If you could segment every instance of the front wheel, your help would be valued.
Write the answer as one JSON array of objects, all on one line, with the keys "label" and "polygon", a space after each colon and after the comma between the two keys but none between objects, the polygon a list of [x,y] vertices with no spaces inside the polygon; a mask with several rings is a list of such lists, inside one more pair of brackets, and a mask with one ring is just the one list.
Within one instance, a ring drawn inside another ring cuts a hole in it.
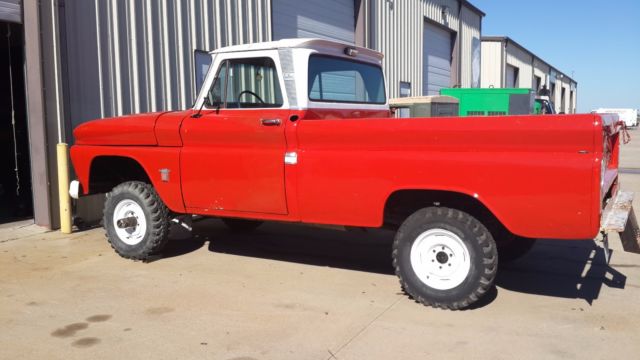
[{"label": "front wheel", "polygon": [[107,238],[113,249],[122,257],[135,260],[145,260],[162,249],[167,244],[169,224],[168,210],[153,187],[143,182],[132,181],[123,183],[113,188],[111,192],[107,194],[105,202],[103,223]]},{"label": "front wheel", "polygon": [[455,310],[467,307],[481,298],[493,285],[497,270],[498,259],[496,246],[491,234],[482,223],[467,213],[454,209],[442,207],[429,207],[417,211],[406,219],[397,232],[393,246],[393,266],[404,290],[417,301],[428,306]]}]

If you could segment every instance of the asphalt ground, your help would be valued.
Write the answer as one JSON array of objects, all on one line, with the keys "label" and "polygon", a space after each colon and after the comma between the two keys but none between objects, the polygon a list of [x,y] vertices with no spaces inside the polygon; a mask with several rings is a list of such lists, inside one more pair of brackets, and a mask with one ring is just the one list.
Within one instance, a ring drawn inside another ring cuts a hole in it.
[{"label": "asphalt ground", "polygon": [[[234,359],[404,359],[433,358],[508,359],[637,358],[640,351],[640,255],[622,252],[618,237],[610,237],[613,252],[610,264],[605,264],[603,250],[593,241],[539,241],[531,252],[519,261],[500,268],[495,288],[473,309],[453,312],[423,307],[404,295],[390,265],[390,247],[393,233],[382,231],[356,231],[346,232],[275,223],[264,225],[250,236],[230,233],[219,220],[209,219],[195,222],[193,233],[176,234],[161,256],[148,263],[123,260],[110,249],[100,228],[67,235],[44,231],[26,222],[0,226],[0,359]],[[632,142],[623,147],[621,157],[622,187],[640,193],[640,131],[631,130]],[[634,207],[640,208],[638,197]]]}]

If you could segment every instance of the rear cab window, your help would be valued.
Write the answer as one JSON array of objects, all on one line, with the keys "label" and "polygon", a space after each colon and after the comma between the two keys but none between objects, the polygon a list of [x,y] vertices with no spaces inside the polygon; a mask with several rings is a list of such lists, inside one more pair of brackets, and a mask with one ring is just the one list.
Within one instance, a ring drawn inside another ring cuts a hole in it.
[{"label": "rear cab window", "polygon": [[310,101],[368,104],[386,104],[386,98],[383,73],[381,67],[373,64],[326,55],[311,55],[309,59],[308,74],[308,96]]}]

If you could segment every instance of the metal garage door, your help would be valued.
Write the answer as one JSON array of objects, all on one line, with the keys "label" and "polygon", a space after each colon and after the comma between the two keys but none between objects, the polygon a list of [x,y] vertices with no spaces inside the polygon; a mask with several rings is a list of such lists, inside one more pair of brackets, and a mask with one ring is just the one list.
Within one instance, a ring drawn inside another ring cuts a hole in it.
[{"label": "metal garage door", "polygon": [[451,86],[452,39],[451,32],[429,23],[425,21],[423,39],[423,95],[438,95],[441,88]]},{"label": "metal garage door", "polygon": [[294,0],[273,0],[272,6],[273,40],[288,38],[321,38],[355,43],[354,0],[308,0],[304,1]]},{"label": "metal garage door", "polygon": [[20,10],[20,6],[22,2],[21,0],[0,0],[0,21],[8,21],[13,22],[22,23],[22,13]]},{"label": "metal garage door", "polygon": [[21,8],[21,0],[0,0],[0,21],[7,21],[11,22],[22,23]]},{"label": "metal garage door", "polygon": [[506,65],[505,73],[506,71],[505,86],[507,88],[516,88],[518,87],[519,79],[518,80],[519,74],[519,70],[518,68],[511,65]]}]

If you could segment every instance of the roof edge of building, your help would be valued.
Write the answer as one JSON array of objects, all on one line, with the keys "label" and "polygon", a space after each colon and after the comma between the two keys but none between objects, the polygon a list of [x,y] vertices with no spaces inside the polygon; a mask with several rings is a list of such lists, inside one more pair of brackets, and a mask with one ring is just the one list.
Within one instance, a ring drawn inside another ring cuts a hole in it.
[{"label": "roof edge of building", "polygon": [[578,82],[543,59],[536,54],[526,48],[511,38],[507,36],[481,36],[481,41],[502,42],[510,43],[531,55],[546,65],[550,68],[561,74],[565,78],[566,78],[577,86]]},{"label": "roof edge of building", "polygon": [[474,5],[467,0],[460,0],[461,4],[467,7],[471,10],[475,12],[483,17],[487,16],[486,15],[484,12]]}]

